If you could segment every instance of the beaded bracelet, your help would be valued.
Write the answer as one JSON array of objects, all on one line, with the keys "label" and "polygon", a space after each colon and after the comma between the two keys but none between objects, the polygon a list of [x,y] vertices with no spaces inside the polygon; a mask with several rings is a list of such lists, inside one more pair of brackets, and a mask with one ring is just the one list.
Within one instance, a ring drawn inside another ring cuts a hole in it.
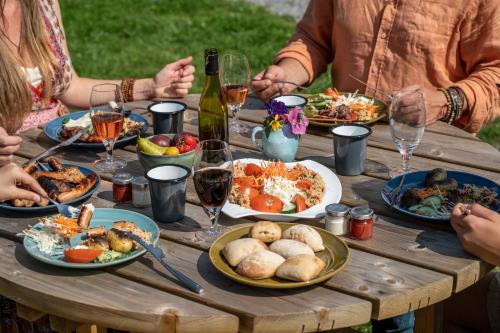
[{"label": "beaded bracelet", "polygon": [[439,88],[438,91],[442,91],[445,96],[447,101],[446,106],[446,111],[444,115],[441,119],[442,121],[447,122],[450,117],[451,117],[452,111],[452,102],[451,97],[449,93],[446,89],[442,88]]},{"label": "beaded bracelet", "polygon": [[456,100],[457,104],[457,112],[453,120],[454,121],[459,118],[460,118],[464,110],[465,102],[465,96],[463,92],[460,88],[456,87],[450,87],[448,89],[453,99]]},{"label": "beaded bracelet", "polygon": [[125,102],[132,102],[134,99],[134,89],[135,79],[133,78],[128,78],[121,81],[120,89],[122,93],[124,101]]}]

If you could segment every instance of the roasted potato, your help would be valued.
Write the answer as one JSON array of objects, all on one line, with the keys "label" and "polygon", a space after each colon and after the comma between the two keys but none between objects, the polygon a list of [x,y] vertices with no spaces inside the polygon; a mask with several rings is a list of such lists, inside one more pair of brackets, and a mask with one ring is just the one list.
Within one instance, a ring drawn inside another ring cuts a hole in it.
[{"label": "roasted potato", "polygon": [[127,253],[131,251],[134,247],[134,243],[133,240],[116,232],[115,230],[111,229],[107,231],[106,236],[107,241],[112,250],[123,253]]}]

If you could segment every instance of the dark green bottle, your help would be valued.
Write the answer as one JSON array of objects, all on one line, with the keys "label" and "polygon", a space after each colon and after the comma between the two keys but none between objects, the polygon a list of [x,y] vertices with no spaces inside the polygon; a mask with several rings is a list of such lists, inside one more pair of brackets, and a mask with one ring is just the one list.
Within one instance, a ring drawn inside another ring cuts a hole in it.
[{"label": "dark green bottle", "polygon": [[218,50],[214,48],[205,50],[205,69],[206,77],[204,86],[201,95],[199,107],[199,140],[217,139],[229,142],[228,123],[228,112],[219,78],[218,59]]}]

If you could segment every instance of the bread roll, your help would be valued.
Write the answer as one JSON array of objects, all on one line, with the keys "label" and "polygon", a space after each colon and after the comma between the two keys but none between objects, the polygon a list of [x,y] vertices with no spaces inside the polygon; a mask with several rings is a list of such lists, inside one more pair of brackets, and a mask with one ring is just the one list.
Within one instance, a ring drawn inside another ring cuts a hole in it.
[{"label": "bread roll", "polygon": [[324,269],[325,265],[324,261],[318,257],[314,255],[302,255],[287,259],[284,263],[279,266],[276,272],[276,276],[280,278],[295,281],[301,281],[306,282],[311,280],[317,277],[322,270]]},{"label": "bread roll", "polygon": [[293,257],[304,254],[314,255],[314,251],[310,247],[304,243],[295,240],[285,239],[281,239],[274,242],[270,245],[270,250],[278,254],[287,259]]},{"label": "bread roll", "polygon": [[224,256],[231,266],[237,266],[245,257],[254,252],[261,250],[268,250],[267,246],[261,241],[256,239],[250,238],[242,238],[230,242],[226,244],[222,251]]},{"label": "bread roll", "polygon": [[253,238],[258,239],[266,243],[273,242],[281,238],[281,229],[279,225],[275,223],[268,221],[259,221],[250,228],[249,236]]},{"label": "bread roll", "polygon": [[263,279],[268,278],[274,276],[277,269],[285,260],[283,257],[273,252],[266,250],[261,250],[251,254],[246,257],[239,263],[237,267],[236,272],[241,275],[251,279]]},{"label": "bread roll", "polygon": [[321,235],[313,228],[309,226],[301,224],[298,224],[284,231],[282,235],[284,239],[293,239],[302,242],[306,244],[313,249],[314,252],[316,252],[324,250],[323,241]]}]

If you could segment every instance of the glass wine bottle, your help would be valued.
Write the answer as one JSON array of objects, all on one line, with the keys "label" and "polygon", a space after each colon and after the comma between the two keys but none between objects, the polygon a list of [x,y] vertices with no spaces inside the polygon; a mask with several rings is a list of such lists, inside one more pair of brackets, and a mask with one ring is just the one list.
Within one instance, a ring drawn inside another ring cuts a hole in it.
[{"label": "glass wine bottle", "polygon": [[205,50],[205,69],[206,77],[204,86],[201,95],[199,107],[199,137],[200,141],[212,139],[216,139],[229,142],[228,123],[228,113],[219,77],[218,54],[218,50],[214,48]]}]

